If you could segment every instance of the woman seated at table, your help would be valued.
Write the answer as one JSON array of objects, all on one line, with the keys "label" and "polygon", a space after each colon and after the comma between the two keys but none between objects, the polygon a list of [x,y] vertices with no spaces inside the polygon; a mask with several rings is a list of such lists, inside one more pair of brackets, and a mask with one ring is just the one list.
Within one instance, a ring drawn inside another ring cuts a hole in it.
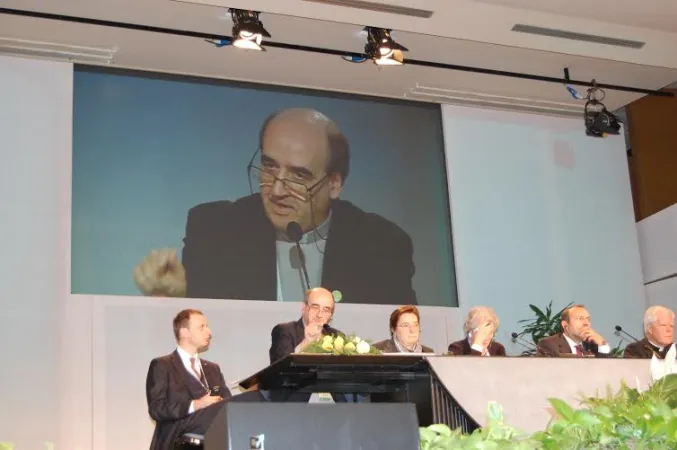
[{"label": "woman seated at table", "polygon": [[421,345],[419,341],[420,335],[420,315],[416,306],[410,305],[403,305],[391,313],[389,325],[391,338],[373,344],[374,347],[386,353],[434,353],[434,350],[426,346]]},{"label": "woman seated at table", "polygon": [[457,355],[496,356],[506,356],[505,349],[503,345],[493,340],[500,321],[492,308],[483,306],[470,308],[464,326],[466,338],[452,343],[447,347],[450,354]]}]

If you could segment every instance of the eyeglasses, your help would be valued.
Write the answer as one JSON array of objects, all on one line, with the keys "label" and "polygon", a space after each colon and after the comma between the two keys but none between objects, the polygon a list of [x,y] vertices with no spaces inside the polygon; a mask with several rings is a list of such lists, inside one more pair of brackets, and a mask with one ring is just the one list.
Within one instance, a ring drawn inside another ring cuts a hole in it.
[{"label": "eyeglasses", "polygon": [[400,328],[402,328],[408,330],[420,330],[420,324],[417,323],[413,324],[408,323],[404,323],[397,326]]},{"label": "eyeglasses", "polygon": [[269,169],[259,167],[253,164],[254,159],[261,150],[257,150],[248,164],[248,169],[250,189],[253,193],[253,186],[258,184],[260,188],[272,188],[277,181],[280,181],[289,194],[301,201],[309,201],[312,196],[313,190],[328,178],[328,172],[317,181],[310,185],[304,182],[279,177]]},{"label": "eyeglasses", "polygon": [[316,313],[329,314],[333,312],[332,308],[327,307],[321,308],[320,305],[316,304],[310,304],[312,305],[307,305],[310,310]]}]

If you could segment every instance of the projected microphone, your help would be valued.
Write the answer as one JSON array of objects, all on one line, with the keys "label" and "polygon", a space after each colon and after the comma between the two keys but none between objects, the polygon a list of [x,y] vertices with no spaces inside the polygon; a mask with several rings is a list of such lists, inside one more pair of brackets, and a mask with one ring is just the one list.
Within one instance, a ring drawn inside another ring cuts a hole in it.
[{"label": "projected microphone", "polygon": [[286,234],[291,241],[295,242],[299,257],[304,278],[306,285],[304,291],[310,289],[310,284],[309,277],[307,271],[304,253],[303,252],[300,246],[300,241],[303,235],[303,232],[301,226],[298,222],[292,221],[288,223],[286,230]]},{"label": "projected microphone", "polygon": [[537,347],[532,343],[522,339],[519,336],[516,332],[512,332],[511,337],[512,337],[512,341],[513,343],[517,343],[526,348],[529,350],[533,350]]},{"label": "projected microphone", "polygon": [[631,338],[633,341],[638,342],[639,340],[630,334],[623,330],[621,326],[616,324],[615,329],[618,333],[622,333],[627,336]]}]

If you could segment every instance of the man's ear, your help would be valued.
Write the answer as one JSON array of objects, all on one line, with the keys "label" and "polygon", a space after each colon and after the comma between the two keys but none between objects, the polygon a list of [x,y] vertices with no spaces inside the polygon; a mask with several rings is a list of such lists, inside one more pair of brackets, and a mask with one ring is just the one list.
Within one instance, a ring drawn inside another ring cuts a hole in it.
[{"label": "man's ear", "polygon": [[343,184],[343,180],[342,176],[338,173],[332,173],[329,177],[329,195],[332,200],[334,200],[338,198],[342,189]]}]

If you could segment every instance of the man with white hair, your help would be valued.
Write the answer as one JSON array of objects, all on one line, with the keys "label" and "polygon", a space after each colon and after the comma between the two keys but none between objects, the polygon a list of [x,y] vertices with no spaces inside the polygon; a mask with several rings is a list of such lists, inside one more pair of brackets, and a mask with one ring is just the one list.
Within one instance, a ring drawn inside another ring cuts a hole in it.
[{"label": "man with white hair", "polygon": [[493,340],[500,321],[492,308],[484,306],[470,308],[464,326],[465,338],[461,340],[451,343],[448,348],[449,353],[456,355],[491,356],[505,356],[506,352],[503,345]]},{"label": "man with white hair", "polygon": [[663,360],[674,341],[674,325],[675,315],[673,311],[663,306],[651,306],[646,310],[643,321],[645,338],[639,341],[629,344],[624,351],[623,357],[630,358],[650,359],[654,354]]}]

